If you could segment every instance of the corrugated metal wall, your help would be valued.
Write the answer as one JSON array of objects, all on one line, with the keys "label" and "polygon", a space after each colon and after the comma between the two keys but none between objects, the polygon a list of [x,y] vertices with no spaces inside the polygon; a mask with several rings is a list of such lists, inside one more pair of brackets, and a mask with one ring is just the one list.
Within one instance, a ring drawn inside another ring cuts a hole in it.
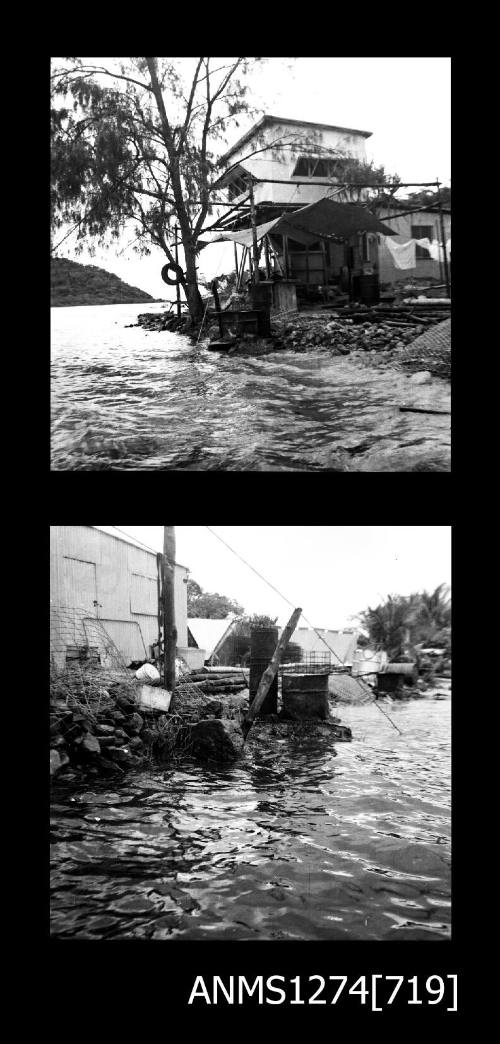
[{"label": "corrugated metal wall", "polygon": [[[157,600],[156,555],[90,526],[50,526],[50,588],[52,604],[75,609],[83,609],[102,620],[120,651],[128,659],[140,659],[149,653],[149,647],[157,638]],[[175,611],[179,646],[187,647],[187,568],[175,565]]]}]

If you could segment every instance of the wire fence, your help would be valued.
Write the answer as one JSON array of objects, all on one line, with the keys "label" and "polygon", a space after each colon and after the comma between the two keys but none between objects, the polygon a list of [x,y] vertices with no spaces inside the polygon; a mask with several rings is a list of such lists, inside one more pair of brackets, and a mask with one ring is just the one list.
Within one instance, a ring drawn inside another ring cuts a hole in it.
[{"label": "wire fence", "polygon": [[90,712],[95,713],[104,708],[109,697],[106,690],[109,685],[119,682],[122,689],[125,684],[133,692],[133,679],[124,659],[102,622],[98,619],[90,616],[88,610],[51,605],[50,610],[50,693],[52,699],[81,701]]}]

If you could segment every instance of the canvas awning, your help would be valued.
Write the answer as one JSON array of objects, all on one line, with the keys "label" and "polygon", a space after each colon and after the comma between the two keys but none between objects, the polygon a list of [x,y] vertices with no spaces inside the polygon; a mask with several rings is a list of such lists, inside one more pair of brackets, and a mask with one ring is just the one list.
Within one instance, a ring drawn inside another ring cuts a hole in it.
[{"label": "canvas awning", "polygon": [[[224,241],[232,241],[238,243],[247,247],[251,247],[253,240],[252,228],[247,229],[242,229],[235,232],[225,232],[218,234],[212,239],[198,242],[200,247]],[[272,221],[262,224],[256,227],[257,239],[259,241],[282,219],[278,218]]]},{"label": "canvas awning", "polygon": [[[359,233],[370,232],[391,236],[397,234],[364,207],[349,203],[339,203],[327,198],[323,198],[292,213],[285,214],[274,220],[257,226],[257,240],[271,232],[286,235],[307,245],[314,242],[319,238],[333,238],[346,240]],[[252,228],[230,233],[225,231],[210,242],[219,242],[229,240],[248,246],[252,245]]]}]

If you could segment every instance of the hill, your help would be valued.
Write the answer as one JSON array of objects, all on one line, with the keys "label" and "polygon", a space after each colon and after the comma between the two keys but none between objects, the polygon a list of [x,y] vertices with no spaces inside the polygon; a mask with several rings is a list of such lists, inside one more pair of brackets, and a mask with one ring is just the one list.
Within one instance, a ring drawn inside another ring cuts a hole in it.
[{"label": "hill", "polygon": [[146,303],[156,300],[141,289],[130,286],[114,274],[93,265],[84,265],[65,258],[51,258],[51,306],[92,305],[126,303]]}]

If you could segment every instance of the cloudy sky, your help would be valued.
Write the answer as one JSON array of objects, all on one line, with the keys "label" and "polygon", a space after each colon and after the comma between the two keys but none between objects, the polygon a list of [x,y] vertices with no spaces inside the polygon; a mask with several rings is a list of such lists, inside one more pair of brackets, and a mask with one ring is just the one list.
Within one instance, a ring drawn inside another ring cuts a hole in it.
[{"label": "cloudy sky", "polygon": [[[296,606],[300,605],[313,626],[339,628],[356,625],[353,616],[371,605],[377,605],[388,593],[405,595],[416,591],[433,590],[441,583],[451,583],[451,528],[446,526],[297,526],[214,526],[209,527],[217,534]],[[191,575],[205,590],[218,592],[234,598],[249,612],[277,616],[280,626],[285,624],[291,613],[290,607],[229,550],[204,526],[177,526],[176,531],[176,557],[178,562],[188,567]],[[163,526],[118,526],[119,530],[141,541],[157,552],[162,550]],[[116,534],[115,528],[99,527]]]},{"label": "cloudy sky", "polygon": [[[249,83],[252,103],[268,114],[372,131],[372,137],[367,140],[368,157],[405,181],[423,182],[438,179],[448,184],[450,179],[450,57],[311,58],[301,57],[294,59],[269,58],[251,74]],[[139,259],[125,244],[135,235],[132,229],[130,236],[125,235],[119,250],[96,253],[94,257],[84,254],[76,258],[83,263],[97,264],[157,297],[168,298],[171,292],[161,280],[160,271],[165,259],[161,252]],[[233,268],[233,244],[219,244],[205,248],[199,266],[208,278]],[[228,138],[229,145],[238,139],[255,120],[247,119]],[[70,237],[66,242],[60,256],[75,257]],[[195,59],[186,58],[179,61],[194,65]]]}]

